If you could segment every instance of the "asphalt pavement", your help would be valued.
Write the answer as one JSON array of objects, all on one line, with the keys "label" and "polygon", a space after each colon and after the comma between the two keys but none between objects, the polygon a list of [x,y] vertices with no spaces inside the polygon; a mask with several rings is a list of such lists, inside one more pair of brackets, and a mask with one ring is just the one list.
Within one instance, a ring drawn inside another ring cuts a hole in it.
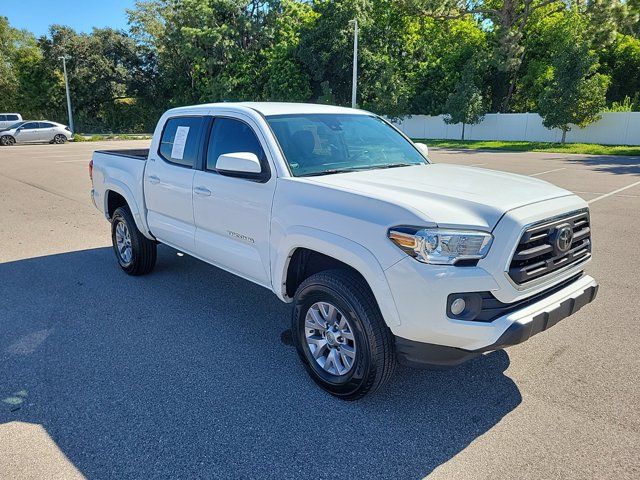
[{"label": "asphalt pavement", "polygon": [[514,172],[537,177],[574,191],[591,203],[595,261],[587,269],[601,284],[598,299],[572,317],[523,344],[492,353],[448,371],[423,371],[401,368],[386,390],[357,402],[342,402],[319,390],[304,371],[288,338],[290,308],[267,290],[166,247],[160,247],[157,267],[151,275],[133,278],[121,273],[110,246],[109,224],[91,205],[87,164],[94,148],[144,148],[148,141],[19,146],[0,150],[0,478],[286,478],[505,479],[635,479],[640,477],[640,285],[640,158],[432,149],[432,160]]}]

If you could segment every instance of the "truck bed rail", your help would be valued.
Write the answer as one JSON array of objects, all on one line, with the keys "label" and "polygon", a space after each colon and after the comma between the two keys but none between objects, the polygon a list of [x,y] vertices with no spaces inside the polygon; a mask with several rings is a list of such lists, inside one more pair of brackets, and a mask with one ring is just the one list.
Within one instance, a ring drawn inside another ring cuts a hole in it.
[{"label": "truck bed rail", "polygon": [[95,153],[128,157],[139,160],[146,160],[149,153],[149,149],[121,149],[117,150],[96,150]]}]

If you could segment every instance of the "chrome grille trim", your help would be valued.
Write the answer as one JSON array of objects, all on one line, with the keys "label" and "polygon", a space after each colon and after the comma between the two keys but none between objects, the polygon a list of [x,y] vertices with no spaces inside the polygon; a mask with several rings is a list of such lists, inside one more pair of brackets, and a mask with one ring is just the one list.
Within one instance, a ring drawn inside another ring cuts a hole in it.
[{"label": "chrome grille trim", "polygon": [[[525,227],[515,248],[506,272],[508,277],[512,283],[522,288],[543,282],[553,273],[559,274],[575,266],[585,263],[591,256],[591,236],[589,212],[587,208],[582,210],[573,212],[534,223]],[[560,254],[555,251],[552,242],[552,237],[555,227],[567,224],[572,228],[573,236],[569,251]]]}]

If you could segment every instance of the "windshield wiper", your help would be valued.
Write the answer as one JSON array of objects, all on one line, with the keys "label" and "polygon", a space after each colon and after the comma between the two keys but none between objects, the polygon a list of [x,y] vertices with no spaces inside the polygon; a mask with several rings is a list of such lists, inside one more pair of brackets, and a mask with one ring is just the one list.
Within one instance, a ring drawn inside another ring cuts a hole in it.
[{"label": "windshield wiper", "polygon": [[368,165],[365,167],[339,168],[334,168],[330,170],[324,170],[320,172],[307,173],[299,176],[304,177],[318,177],[322,175],[331,175],[335,173],[360,172],[364,170],[376,170],[386,168],[411,167],[418,165],[425,165],[421,163],[391,163],[386,165]]},{"label": "windshield wiper", "polygon": [[314,172],[300,175],[301,177],[320,176],[324,175],[342,173],[358,171],[366,170],[372,167],[351,167],[353,168],[330,169],[318,172]]},{"label": "windshield wiper", "polygon": [[401,163],[397,164],[391,164],[376,166],[372,168],[377,168],[384,169],[401,167],[414,166],[420,165],[422,164],[412,163]]},{"label": "windshield wiper", "polygon": [[421,164],[407,163],[400,163],[398,164],[393,164],[371,165],[367,166],[346,168],[338,169],[332,169],[300,175],[301,177],[319,176],[331,174],[343,173],[368,170],[394,168],[420,165]]}]

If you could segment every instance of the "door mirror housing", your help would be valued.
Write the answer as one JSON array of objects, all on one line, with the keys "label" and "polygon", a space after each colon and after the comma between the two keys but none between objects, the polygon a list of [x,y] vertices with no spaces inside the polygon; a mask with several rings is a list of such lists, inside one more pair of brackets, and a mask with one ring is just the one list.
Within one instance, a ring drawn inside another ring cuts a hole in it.
[{"label": "door mirror housing", "polygon": [[415,146],[423,156],[428,157],[429,153],[429,149],[427,145],[423,143],[414,143]]},{"label": "door mirror housing", "polygon": [[262,168],[260,161],[254,153],[248,152],[238,152],[220,155],[216,162],[216,170],[220,173],[235,176],[245,176],[254,177],[261,174]]}]

